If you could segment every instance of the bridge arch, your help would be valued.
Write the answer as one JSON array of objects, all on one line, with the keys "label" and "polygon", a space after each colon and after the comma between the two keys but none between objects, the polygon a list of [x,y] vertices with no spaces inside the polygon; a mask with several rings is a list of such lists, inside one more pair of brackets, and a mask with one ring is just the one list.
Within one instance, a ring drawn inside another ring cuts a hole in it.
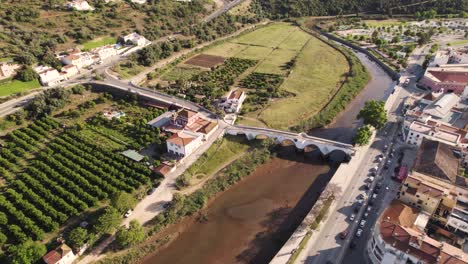
[{"label": "bridge arch", "polygon": [[277,140],[280,145],[283,146],[293,146],[297,147],[296,144],[297,143],[293,140],[288,138],[278,138]]},{"label": "bridge arch", "polygon": [[351,159],[351,155],[340,149],[334,149],[328,153],[324,155],[323,155],[325,159],[334,163],[338,163],[337,164],[344,162],[349,162]]}]

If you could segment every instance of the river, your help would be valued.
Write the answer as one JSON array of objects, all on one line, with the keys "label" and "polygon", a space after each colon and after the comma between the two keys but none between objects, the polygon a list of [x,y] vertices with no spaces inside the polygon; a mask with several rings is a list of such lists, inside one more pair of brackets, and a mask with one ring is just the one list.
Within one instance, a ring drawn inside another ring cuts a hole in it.
[{"label": "river", "polygon": [[[197,221],[197,216],[187,219],[173,229],[177,237],[174,241],[145,259],[144,264],[162,263],[181,264],[211,263],[215,264],[242,263],[268,263],[309,211],[315,202],[322,189],[326,186],[336,168],[319,158],[317,153],[298,153],[289,147],[282,149],[283,154],[258,168],[254,173],[241,182],[220,195],[209,204],[203,213],[207,220],[202,222]],[[312,135],[348,143],[352,141],[353,132],[359,124],[356,117],[364,102],[371,99],[385,99],[392,90],[392,81],[386,73],[362,54],[357,55],[370,72],[372,79],[363,90],[336,119],[334,123],[325,128],[312,131]]]}]

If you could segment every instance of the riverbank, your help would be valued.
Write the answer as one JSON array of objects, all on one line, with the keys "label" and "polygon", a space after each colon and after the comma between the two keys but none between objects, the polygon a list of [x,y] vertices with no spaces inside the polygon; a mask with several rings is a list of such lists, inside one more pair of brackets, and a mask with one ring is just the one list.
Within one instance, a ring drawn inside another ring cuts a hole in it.
[{"label": "riverbank", "polygon": [[139,261],[148,253],[145,249],[150,245],[154,245],[155,241],[160,244],[158,241],[168,239],[169,235],[164,234],[164,238],[157,235],[167,227],[178,223],[186,217],[193,217],[195,213],[207,206],[210,199],[215,200],[214,197],[228,189],[252,173],[256,168],[270,159],[272,154],[270,151],[272,145],[266,142],[257,142],[257,147],[243,157],[231,164],[216,177],[206,182],[203,187],[189,195],[185,195],[175,194],[173,199],[168,208],[145,225],[148,237],[146,242],[123,252],[119,252],[113,255],[110,251],[107,258],[98,261],[98,263],[119,263],[123,261],[126,263]]},{"label": "riverbank", "polygon": [[282,154],[283,158],[274,158],[269,162],[259,166],[253,173],[237,184],[219,195],[204,209],[197,215],[179,225],[176,235],[176,239],[145,259],[142,263],[148,264],[153,263],[268,263],[285,241],[289,235],[302,220],[325,186],[333,174],[335,169],[323,163],[317,153],[310,154],[296,153],[294,147],[287,147],[287,151]]}]

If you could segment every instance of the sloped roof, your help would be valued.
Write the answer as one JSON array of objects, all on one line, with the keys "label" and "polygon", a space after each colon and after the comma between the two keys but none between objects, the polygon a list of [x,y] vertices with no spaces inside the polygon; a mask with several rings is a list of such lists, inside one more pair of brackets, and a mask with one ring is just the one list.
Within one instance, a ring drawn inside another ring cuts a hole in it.
[{"label": "sloped roof", "polygon": [[447,181],[449,181],[454,184],[456,183],[457,179],[459,161],[455,156],[450,146],[441,142],[429,140],[424,138],[417,153],[415,162],[413,170],[420,173],[437,178]]},{"label": "sloped roof", "polygon": [[188,119],[196,115],[198,113],[196,112],[188,109],[185,109],[181,110],[178,114],[178,116],[183,117],[187,119]]},{"label": "sloped roof", "polygon": [[56,249],[49,252],[45,255],[43,257],[43,261],[48,264],[54,264],[58,262],[66,255],[71,251],[71,248],[66,245],[67,244],[63,244],[57,248]]},{"label": "sloped roof", "polygon": [[464,83],[468,83],[468,72],[447,71],[438,71],[430,70],[429,73],[431,74],[441,82]]}]

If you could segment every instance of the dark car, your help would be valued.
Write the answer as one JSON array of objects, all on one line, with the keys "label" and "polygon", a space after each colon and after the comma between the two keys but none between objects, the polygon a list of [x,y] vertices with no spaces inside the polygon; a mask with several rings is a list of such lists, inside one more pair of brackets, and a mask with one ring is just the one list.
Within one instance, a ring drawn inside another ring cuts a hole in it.
[{"label": "dark car", "polygon": [[340,237],[341,239],[345,239],[348,235],[349,231],[347,229],[345,230],[340,233]]},{"label": "dark car", "polygon": [[152,188],[148,190],[147,195],[149,195],[153,194],[156,189],[157,188]]},{"label": "dark car", "polygon": [[358,245],[353,241],[351,242],[349,247],[351,248],[349,249],[353,249]]}]

